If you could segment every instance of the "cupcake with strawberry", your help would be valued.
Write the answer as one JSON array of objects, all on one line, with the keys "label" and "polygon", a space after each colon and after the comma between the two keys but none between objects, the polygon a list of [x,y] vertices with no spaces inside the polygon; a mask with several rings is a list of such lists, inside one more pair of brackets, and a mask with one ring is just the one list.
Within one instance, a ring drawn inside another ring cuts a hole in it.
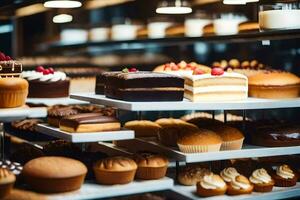
[{"label": "cupcake with strawberry", "polygon": [[54,98],[65,97],[69,96],[69,89],[70,81],[68,77],[67,77],[65,73],[59,71],[55,71],[52,67],[48,68],[42,66],[38,66],[35,70],[31,71],[26,71],[22,72],[21,76],[29,82],[29,93],[28,97],[33,98]]}]

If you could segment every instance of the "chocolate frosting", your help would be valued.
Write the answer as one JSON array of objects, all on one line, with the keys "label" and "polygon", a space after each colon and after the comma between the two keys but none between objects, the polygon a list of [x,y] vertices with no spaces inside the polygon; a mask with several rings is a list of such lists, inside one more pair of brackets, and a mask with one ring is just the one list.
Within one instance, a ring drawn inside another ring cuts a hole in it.
[{"label": "chocolate frosting", "polygon": [[70,106],[65,106],[67,107],[54,107],[49,109],[48,112],[48,116],[55,117],[63,117],[65,116],[78,114],[78,110],[74,109]]}]

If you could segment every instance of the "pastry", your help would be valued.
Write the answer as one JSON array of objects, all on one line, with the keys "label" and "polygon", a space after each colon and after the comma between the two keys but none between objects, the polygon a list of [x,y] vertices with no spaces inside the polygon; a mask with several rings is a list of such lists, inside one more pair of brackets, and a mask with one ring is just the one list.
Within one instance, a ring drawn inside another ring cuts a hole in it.
[{"label": "pastry", "polygon": [[136,173],[136,178],[148,180],[157,179],[163,178],[166,174],[168,166],[169,163],[167,158],[163,156],[149,153],[139,153],[141,154],[137,154],[133,157],[138,167]]},{"label": "pastry", "polygon": [[274,181],[265,169],[261,168],[262,169],[258,169],[253,172],[249,179],[250,181],[254,186],[254,191],[259,192],[268,192],[272,191],[273,187],[275,183]]},{"label": "pastry", "polygon": [[69,89],[70,81],[66,76],[66,74],[62,72],[54,71],[53,68],[46,69],[42,66],[38,66],[35,71],[26,71],[22,72],[21,77],[25,79],[29,82],[29,94],[28,96],[32,98],[52,98],[65,97],[69,96]]},{"label": "pastry", "polygon": [[3,168],[0,168],[0,197],[1,199],[8,195],[11,191],[13,187],[16,180],[16,178],[14,174],[8,170]]},{"label": "pastry", "polygon": [[72,133],[95,132],[108,131],[113,131],[120,130],[120,123],[116,118],[112,117],[104,116],[100,113],[84,113],[82,114],[73,115],[65,117],[61,120],[59,126],[60,130]]},{"label": "pastry", "polygon": [[20,77],[20,75],[22,71],[22,63],[17,61],[12,60],[10,56],[5,55],[4,53],[0,52],[0,78],[9,78],[16,77],[14,78]]},{"label": "pastry", "polygon": [[249,77],[249,96],[254,97],[261,98],[276,99],[291,98],[295,98],[299,96],[300,78],[292,73],[279,71],[265,71],[264,73],[260,73]]},{"label": "pastry", "polygon": [[48,200],[47,195],[41,194],[40,194],[33,192],[25,190],[16,189],[14,188],[9,195],[4,198],[3,200]]},{"label": "pastry", "polygon": [[106,73],[105,78],[105,96],[111,98],[123,100],[128,101],[183,101],[184,84],[184,80],[177,76],[167,74],[150,72],[140,72],[135,69],[126,69],[122,72],[114,73],[115,72]]},{"label": "pastry", "polygon": [[25,80],[21,78],[0,78],[0,108],[11,108],[23,106],[25,103],[26,98],[28,94],[28,82]]},{"label": "pastry", "polygon": [[155,123],[156,123],[161,126],[161,128],[158,135],[160,143],[167,146],[176,146],[177,144],[177,140],[179,136],[185,134],[189,132],[194,132],[198,130],[198,129],[195,125],[191,124],[179,119],[167,118],[163,118],[155,121]]},{"label": "pastry", "polygon": [[297,175],[289,166],[284,164],[278,167],[277,166],[276,172],[273,173],[272,178],[273,178],[275,182],[275,186],[282,187],[290,187],[296,185],[297,179],[298,181],[298,177]]},{"label": "pastry", "polygon": [[185,28],[183,24],[178,24],[176,25],[172,25],[166,28],[165,32],[166,36],[170,37],[179,36],[183,36],[185,32]]},{"label": "pastry", "polygon": [[204,175],[203,179],[199,182],[197,184],[197,193],[199,196],[206,197],[212,196],[223,195],[226,193],[227,187],[226,183],[223,180],[220,176],[212,173],[208,174],[210,175]]},{"label": "pastry", "polygon": [[237,100],[242,100],[248,98],[248,81],[247,77],[241,74],[236,73],[232,72],[225,72],[220,68],[213,68],[210,74],[208,73],[198,73],[191,75],[185,77],[185,90],[184,97],[194,102],[203,101],[216,101]]},{"label": "pastry", "polygon": [[53,106],[48,109],[47,114],[48,115],[47,118],[48,124],[55,127],[59,127],[59,123],[62,118],[68,116],[78,114],[78,110],[73,108],[74,107],[68,106]]},{"label": "pastry", "polygon": [[220,173],[220,175],[226,183],[229,183],[233,181],[233,178],[234,180],[236,176],[240,175],[236,169],[232,167],[230,167],[223,169]]},{"label": "pastry", "polygon": [[209,169],[201,167],[195,166],[188,166],[190,167],[186,167],[184,170],[180,171],[177,178],[179,183],[183,185],[190,186],[195,185],[200,181],[203,179],[204,175],[207,175],[211,173]]},{"label": "pastry", "polygon": [[137,165],[134,160],[131,159],[126,157],[111,157],[104,159],[100,160],[95,163],[93,168],[96,179],[99,184],[111,185],[116,184],[126,184],[132,182],[134,179],[135,174],[137,169]]},{"label": "pastry", "polygon": [[255,32],[259,31],[259,24],[256,22],[251,22],[247,21],[247,22],[240,23],[238,26],[239,32]]},{"label": "pastry", "polygon": [[238,175],[228,184],[227,193],[229,195],[235,195],[248,194],[252,193],[254,187],[246,177],[242,175]]},{"label": "pastry", "polygon": [[221,147],[222,141],[221,137],[214,132],[206,129],[200,129],[196,132],[190,132],[183,135],[178,138],[177,143],[178,146],[180,150],[181,151],[185,153],[193,153],[210,152],[219,151]]},{"label": "pastry", "polygon": [[159,129],[160,131],[161,126],[154,122],[147,120],[133,120],[135,121],[130,121],[125,123],[124,128],[132,130],[134,130],[135,134],[135,137],[158,137]]},{"label": "pastry", "polygon": [[80,188],[83,183],[87,170],[85,165],[79,161],[73,159],[62,157],[41,157],[32,160],[25,164],[22,174],[24,177],[25,181],[30,187],[36,191],[46,193],[53,193],[66,192],[76,190]]}]

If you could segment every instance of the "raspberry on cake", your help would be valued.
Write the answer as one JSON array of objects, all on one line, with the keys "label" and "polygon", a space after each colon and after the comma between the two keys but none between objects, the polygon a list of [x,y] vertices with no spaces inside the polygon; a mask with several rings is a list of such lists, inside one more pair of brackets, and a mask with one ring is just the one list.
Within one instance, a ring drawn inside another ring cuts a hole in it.
[{"label": "raspberry on cake", "polygon": [[69,78],[67,78],[66,74],[62,72],[56,71],[55,72],[53,68],[45,68],[42,66],[38,66],[35,71],[26,71],[22,72],[21,76],[29,82],[29,94],[28,96],[32,98],[50,98],[67,97],[69,94],[69,88],[70,82]]}]

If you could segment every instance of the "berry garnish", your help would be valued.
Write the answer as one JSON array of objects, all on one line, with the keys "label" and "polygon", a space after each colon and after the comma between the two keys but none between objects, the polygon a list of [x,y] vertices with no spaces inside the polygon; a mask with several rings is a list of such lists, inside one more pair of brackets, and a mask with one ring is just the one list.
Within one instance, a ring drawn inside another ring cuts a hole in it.
[{"label": "berry garnish", "polygon": [[7,62],[8,61],[12,60],[10,56],[6,56],[5,58]]},{"label": "berry garnish", "polygon": [[35,71],[39,72],[43,72],[45,70],[43,66],[37,66]]},{"label": "berry garnish", "polygon": [[171,70],[174,71],[178,71],[179,69],[179,68],[176,64],[172,62],[173,63],[170,63]]},{"label": "berry garnish", "polygon": [[139,71],[135,68],[131,68],[127,71],[132,72],[136,72]]},{"label": "berry garnish", "polygon": [[5,61],[6,59],[6,57],[4,53],[0,52],[0,61]]},{"label": "berry garnish", "polygon": [[196,66],[191,64],[187,64],[186,69],[189,70],[195,70],[196,68]]},{"label": "berry garnish", "polygon": [[48,69],[51,74],[54,74],[54,69],[50,67],[49,69]]},{"label": "berry garnish", "polygon": [[50,70],[48,69],[46,69],[43,71],[43,75],[46,75],[50,74]]},{"label": "berry garnish", "polygon": [[193,75],[201,75],[206,73],[202,70],[197,68],[195,70],[194,68]]},{"label": "berry garnish", "polygon": [[171,67],[169,63],[168,63],[164,65],[164,71],[167,71],[171,69]]},{"label": "berry garnish", "polygon": [[176,65],[181,69],[183,69],[187,67],[187,63],[185,61],[182,61]]},{"label": "berry garnish", "polygon": [[216,76],[220,76],[224,74],[224,70],[221,68],[213,68],[211,72],[211,75]]}]

